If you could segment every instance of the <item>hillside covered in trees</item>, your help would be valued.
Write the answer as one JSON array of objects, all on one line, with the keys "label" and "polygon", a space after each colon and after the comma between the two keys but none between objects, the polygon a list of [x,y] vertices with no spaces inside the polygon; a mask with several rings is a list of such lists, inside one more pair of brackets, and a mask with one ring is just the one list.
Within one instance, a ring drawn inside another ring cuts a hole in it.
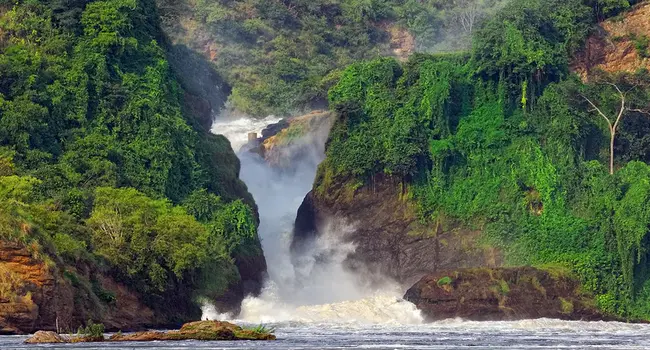
[{"label": "hillside covered in trees", "polygon": [[119,0],[91,1],[81,0],[0,1],[0,240],[20,244],[33,256],[43,278],[14,269],[16,265],[2,264],[0,299],[12,307],[2,316],[4,332],[17,331],[12,326],[53,327],[55,318],[45,319],[45,309],[56,304],[69,305],[53,311],[60,327],[77,327],[88,320],[105,321],[117,311],[138,312],[115,295],[122,294],[124,285],[154,316],[138,320],[119,320],[106,326],[124,328],[172,324],[200,317],[199,298],[217,301],[227,295],[226,302],[233,308],[243,296],[243,279],[254,280],[259,286],[265,266],[257,231],[256,209],[251,196],[238,178],[239,162],[225,137],[207,134],[198,115],[193,114],[167,58],[167,43],[160,29],[155,2],[147,0]]},{"label": "hillside covered in trees", "polygon": [[[390,264],[388,270],[410,271],[407,262],[424,266],[449,250],[458,249],[456,256],[475,256],[457,263],[457,268],[487,264],[467,250],[491,250],[490,264],[510,266],[534,266],[573,273],[582,283],[582,288],[592,296],[594,305],[608,314],[627,319],[650,319],[650,275],[647,268],[650,251],[650,160],[647,155],[647,131],[650,126],[650,76],[646,68],[624,72],[594,70],[581,79],[568,69],[601,18],[619,16],[612,21],[623,21],[632,4],[625,1],[555,0],[522,0],[509,3],[474,32],[472,48],[466,53],[439,55],[416,54],[403,64],[389,57],[349,65],[329,93],[330,106],[339,116],[329,137],[326,161],[320,167],[313,191],[305,200],[297,221],[298,240],[316,227],[313,221],[322,212],[347,218],[352,222],[360,220],[357,253],[361,260]],[[645,65],[648,33],[632,33],[638,68]],[[378,249],[383,243],[390,251],[379,257]]]},{"label": "hillside covered in trees", "polygon": [[323,107],[327,101],[327,91],[338,78],[344,67],[357,61],[388,55],[404,58],[415,51],[457,51],[469,48],[471,35],[483,20],[505,4],[505,0],[275,0],[248,0],[242,1],[220,0],[157,0],[165,30],[177,45],[186,46],[212,60],[226,84],[233,89],[229,99],[232,108],[257,116],[274,113],[283,115],[315,107]]}]

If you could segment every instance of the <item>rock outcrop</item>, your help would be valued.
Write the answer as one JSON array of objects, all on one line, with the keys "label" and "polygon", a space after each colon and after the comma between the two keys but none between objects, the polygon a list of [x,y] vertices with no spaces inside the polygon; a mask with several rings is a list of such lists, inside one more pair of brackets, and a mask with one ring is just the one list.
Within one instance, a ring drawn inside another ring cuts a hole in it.
[{"label": "rock outcrop", "polygon": [[60,343],[64,343],[67,341],[62,336],[55,332],[51,331],[37,331],[35,334],[25,341],[25,343],[30,344],[45,344]]},{"label": "rock outcrop", "polygon": [[521,268],[499,268],[495,269],[485,268],[439,272],[425,276],[405,293],[404,298],[417,306],[428,321],[433,321],[451,318],[460,318],[470,320],[510,320],[544,318],[575,320],[600,320],[608,318],[598,312],[590,302],[594,299],[584,295],[580,290],[580,283],[564,271],[548,271],[527,267]]},{"label": "rock outcrop", "polygon": [[[630,11],[622,15],[623,19],[616,17],[601,23],[596,33],[589,37],[583,50],[578,53],[572,63],[572,70],[582,76],[586,81],[591,74],[599,70],[610,72],[626,72],[633,73],[641,68],[650,69],[650,49],[647,41],[650,36],[650,2],[644,2],[637,5]],[[643,46],[645,40],[645,49]]]},{"label": "rock outcrop", "polygon": [[153,311],[142,303],[142,298],[131,291],[125,286],[101,274],[95,274],[94,288],[110,296],[110,300],[100,300],[93,291],[93,287],[82,281],[86,268],[80,265],[79,269],[68,267],[65,277],[60,266],[34,253],[27,247],[19,243],[4,240],[0,240],[0,334],[19,334],[30,333],[38,329],[51,331],[56,329],[57,323],[60,329],[70,330],[75,329],[90,319],[101,320],[109,330],[132,330],[143,329],[150,326],[162,326],[174,323],[163,317],[156,317]]},{"label": "rock outcrop", "polygon": [[185,324],[177,331],[162,332],[150,331],[124,335],[118,334],[112,336],[107,340],[112,341],[142,341],[165,340],[201,340],[205,341],[226,340],[276,340],[275,336],[269,332],[265,331],[246,329],[228,322],[216,321],[200,321]]},{"label": "rock outcrop", "polygon": [[296,165],[320,161],[324,152],[324,145],[335,118],[332,112],[319,110],[300,116],[289,118],[268,126],[262,133],[262,137],[258,139],[258,145],[250,150],[259,154],[272,167],[282,170],[296,169]]},{"label": "rock outcrop", "polygon": [[49,266],[43,260],[35,258],[27,248],[21,244],[13,242],[0,240],[0,334],[11,334],[29,332],[47,325],[55,325],[57,317],[63,320],[71,318],[74,306],[72,286],[57,275],[57,269]]},{"label": "rock outcrop", "polygon": [[[52,331],[57,330],[75,330],[89,320],[93,320],[103,323],[107,330],[135,331],[150,328],[161,328],[174,327],[187,320],[199,318],[202,310],[190,299],[192,291],[179,288],[173,291],[173,295],[166,296],[167,303],[163,303],[161,299],[152,300],[150,296],[139,295],[124,285],[97,271],[91,271],[83,264],[74,267],[57,264],[42,255],[34,254],[28,247],[16,242],[0,240],[0,334],[25,334],[40,330]],[[237,312],[240,304],[245,295],[259,293],[266,265],[263,255],[254,255],[235,259],[242,279],[224,294],[214,300],[221,310]],[[153,309],[146,305],[155,305]]]},{"label": "rock outcrop", "polygon": [[295,225],[292,251],[296,256],[309,247],[314,238],[322,234],[332,220],[342,221],[351,226],[353,230],[335,230],[343,241],[352,242],[356,245],[356,250],[347,259],[348,264],[352,269],[361,270],[367,269],[371,272],[390,277],[406,287],[410,286],[423,276],[434,271],[451,270],[463,268],[489,266],[494,267],[502,263],[501,253],[494,249],[476,244],[481,232],[467,229],[454,229],[448,230],[422,225],[417,218],[416,207],[413,202],[402,195],[400,183],[386,176],[376,176],[372,184],[356,189],[351,184],[337,183],[324,184],[326,175],[321,169],[317,177],[315,189],[307,195],[299,209]]},{"label": "rock outcrop", "polygon": [[241,304],[245,297],[251,295],[256,296],[260,294],[262,289],[264,280],[266,277],[267,265],[265,257],[262,250],[261,243],[258,242],[257,254],[239,254],[234,256],[235,264],[240,276],[240,280],[233,284],[222,294],[211,299],[212,304],[221,312],[228,313],[235,315],[239,314],[241,310]]},{"label": "rock outcrop", "polygon": [[90,337],[85,335],[75,336],[62,336],[54,332],[38,331],[31,337],[24,342],[30,344],[68,343],[91,342],[131,342],[154,341],[171,341],[194,340],[210,341],[229,340],[275,340],[276,338],[270,331],[263,329],[245,329],[229,322],[213,321],[198,321],[185,324],[178,330],[164,332],[156,331],[150,331],[126,334],[118,333],[113,335],[107,339],[103,336]]},{"label": "rock outcrop", "polygon": [[388,47],[383,50],[386,56],[392,56],[401,61],[407,61],[410,56],[416,51],[416,41],[414,35],[406,28],[398,24],[388,21],[383,21],[376,26],[382,31],[386,32],[390,39],[388,45]]}]

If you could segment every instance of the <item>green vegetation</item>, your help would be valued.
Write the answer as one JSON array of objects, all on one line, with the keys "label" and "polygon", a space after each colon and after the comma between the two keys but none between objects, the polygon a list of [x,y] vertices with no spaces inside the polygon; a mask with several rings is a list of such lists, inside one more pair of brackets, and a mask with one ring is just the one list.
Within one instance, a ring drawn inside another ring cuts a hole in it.
[{"label": "green vegetation", "polygon": [[574,310],[574,305],[572,301],[565,299],[560,297],[559,299],[561,304],[561,309],[562,313],[567,314],[572,314]]},{"label": "green vegetation", "polygon": [[[343,71],[339,81],[329,92],[330,105],[340,116],[331,133],[325,162],[321,165],[315,185],[317,193],[326,193],[331,184],[360,182],[369,185],[381,174],[392,177],[408,189],[408,196],[418,204],[420,220],[433,226],[454,227],[462,226],[483,230],[486,243],[502,248],[508,265],[558,266],[570,269],[582,279],[586,291],[592,294],[601,310],[621,317],[650,319],[650,276],[646,267],[650,250],[650,166],[645,152],[650,122],[644,114],[650,107],[650,76],[644,70],[635,74],[597,75],[586,85],[568,72],[570,55],[581,46],[597,17],[612,15],[629,6],[628,2],[565,0],[524,0],[510,3],[475,32],[473,48],[469,54],[439,55],[416,55],[402,65],[388,58],[353,64]],[[617,116],[621,108],[621,98],[617,88],[625,93],[625,102],[614,148],[614,175],[608,174],[610,128],[589,103],[588,98],[604,115]]]},{"label": "green vegetation", "polygon": [[[486,19],[492,16],[512,0],[236,0],[155,0],[160,9],[163,25],[175,42],[210,56],[224,80],[233,89],[229,99],[231,106],[241,111],[255,115],[292,113],[300,109],[323,106],[327,98],[327,91],[338,79],[344,67],[359,60],[395,55],[402,58],[414,50],[418,52],[456,52],[469,49],[472,36]],[[616,15],[636,1],[620,0],[585,0],[595,19]],[[511,18],[510,24],[530,23],[531,27],[538,26],[536,9],[519,18]],[[529,56],[540,52],[534,47],[530,47]],[[565,11],[583,10],[564,6]],[[542,34],[550,37],[556,34],[550,31]],[[543,59],[550,60],[562,58],[549,56]],[[567,28],[571,21],[559,25]],[[527,31],[524,36],[536,31]]]},{"label": "green vegetation", "polygon": [[636,50],[638,54],[641,58],[646,58],[650,57],[650,38],[646,35],[631,35],[631,39],[633,42]]},{"label": "green vegetation", "polygon": [[275,332],[275,328],[265,326],[264,324],[260,324],[260,325],[248,328],[245,327],[244,330],[247,330],[257,334],[271,334]]},{"label": "green vegetation", "polygon": [[419,51],[454,51],[468,47],[471,35],[483,20],[505,4],[506,0],[301,0],[245,0],[241,1],[219,0],[180,1],[172,0],[157,0],[165,27],[175,41],[189,46],[199,52],[210,52],[220,73],[233,90],[229,100],[234,108],[254,115],[290,113],[297,109],[323,104],[328,89],[339,77],[341,68],[362,59],[369,59],[383,55],[392,55],[391,40],[398,46]]},{"label": "green vegetation", "polygon": [[437,281],[437,285],[440,286],[450,285],[453,281],[450,277],[446,276],[441,278]]},{"label": "green vegetation", "polygon": [[498,290],[500,295],[507,296],[510,292],[510,287],[506,281],[504,280],[499,280],[498,283]]},{"label": "green vegetation", "polygon": [[85,327],[79,327],[77,332],[77,336],[91,339],[96,340],[104,340],[104,332],[105,328],[103,324],[99,323],[100,324],[95,324],[92,320],[88,320],[88,321]]},{"label": "green vegetation", "polygon": [[[573,269],[602,310],[625,317],[650,319],[650,276],[646,268],[649,249],[650,154],[650,123],[641,115],[649,100],[647,71],[632,75],[601,76],[586,85],[568,73],[569,56],[580,47],[597,19],[619,14],[633,3],[626,0],[275,0],[196,0],[0,0],[0,238],[21,242],[50,267],[61,267],[66,280],[98,304],[115,304],[116,296],[102,286],[100,274],[132,287],[151,307],[173,309],[177,300],[220,296],[241,278],[235,262],[261,253],[252,198],[238,178],[239,164],[226,138],[204,133],[205,116],[196,115],[172,67],[182,65],[181,56],[170,59],[168,52],[187,54],[195,71],[211,66],[190,54],[192,50],[214,54],[216,69],[232,87],[231,106],[252,114],[283,113],[326,102],[339,114],[316,185],[321,194],[337,180],[350,195],[381,173],[399,180],[407,197],[417,202],[422,222],[484,229],[487,243],[502,248],[509,264],[558,265]],[[614,146],[616,173],[609,175],[607,127],[587,102],[592,101],[605,115],[616,115],[621,101],[614,89],[625,91],[627,103]],[[402,48],[453,52],[434,56],[417,54],[403,64],[381,56],[392,55],[391,41]],[[160,27],[166,27],[179,46],[169,48]],[[647,53],[647,38],[635,39],[640,54]],[[3,296],[13,296],[17,287],[0,289]],[[13,275],[3,274],[6,281],[17,284]]]},{"label": "green vegetation", "polygon": [[63,266],[68,280],[105,303],[115,303],[115,295],[103,288],[94,275],[106,274],[142,293],[154,308],[168,308],[165,297],[192,299],[192,290],[201,295],[218,296],[240,277],[233,260],[240,256],[261,254],[251,196],[238,178],[239,163],[226,138],[206,134],[198,127],[199,123],[183,103],[183,91],[170,68],[154,2],[147,0],[123,0],[97,1],[82,0],[14,1],[0,0],[0,238],[22,242],[50,265]]}]

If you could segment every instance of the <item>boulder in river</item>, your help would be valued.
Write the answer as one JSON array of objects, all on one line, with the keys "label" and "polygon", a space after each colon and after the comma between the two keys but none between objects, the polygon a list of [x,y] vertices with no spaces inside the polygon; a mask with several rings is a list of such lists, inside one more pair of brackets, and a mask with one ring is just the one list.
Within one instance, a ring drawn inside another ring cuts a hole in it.
[{"label": "boulder in river", "polygon": [[321,161],[324,151],[325,142],[335,118],[330,111],[313,111],[305,115],[285,119],[275,124],[270,125],[262,131],[262,136],[250,151],[259,154],[267,164],[274,168],[285,170],[295,169],[297,165],[305,162],[315,162],[314,167]]},{"label": "boulder in river", "polygon": [[84,336],[63,337],[53,332],[47,332],[39,331],[24,342],[30,344],[55,343],[99,342],[155,341],[168,341],[191,340],[215,341],[224,340],[274,340],[277,338],[268,330],[263,328],[257,329],[246,329],[228,322],[216,321],[198,321],[185,324],[178,330],[164,332],[160,331],[149,331],[125,334],[119,333],[113,335],[107,339],[103,337],[99,338],[91,338]]},{"label": "boulder in river", "polygon": [[64,343],[69,342],[61,336],[55,332],[51,331],[38,331],[31,337],[24,342],[30,344],[54,343]]},{"label": "boulder in river", "polygon": [[260,331],[245,329],[232,323],[219,321],[198,321],[183,325],[181,329],[177,331],[160,332],[158,331],[142,332],[124,335],[120,334],[116,334],[110,337],[108,341],[143,341],[166,340],[203,340],[207,341],[224,340],[275,340],[275,336],[265,331]]}]

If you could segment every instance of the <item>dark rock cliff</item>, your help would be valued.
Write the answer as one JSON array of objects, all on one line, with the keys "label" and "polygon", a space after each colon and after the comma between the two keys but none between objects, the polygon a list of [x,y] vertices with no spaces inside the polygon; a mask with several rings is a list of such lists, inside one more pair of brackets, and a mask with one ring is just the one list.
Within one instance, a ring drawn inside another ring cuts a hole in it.
[{"label": "dark rock cliff", "polygon": [[[292,250],[295,255],[308,248],[311,241],[323,232],[329,220],[342,220],[354,229],[337,232],[346,241],[356,243],[356,251],[350,255],[347,262],[350,268],[359,270],[366,269],[391,278],[408,287],[426,274],[436,271],[485,266],[499,266],[502,260],[499,252],[492,248],[480,246],[477,242],[481,232],[463,229],[441,230],[420,224],[417,218],[415,205],[401,194],[399,183],[388,177],[376,177],[372,184],[355,190],[348,184],[343,183],[331,184],[321,193],[318,188],[308,194],[299,209],[295,225]],[[316,180],[317,185],[323,181],[322,172]]]}]

